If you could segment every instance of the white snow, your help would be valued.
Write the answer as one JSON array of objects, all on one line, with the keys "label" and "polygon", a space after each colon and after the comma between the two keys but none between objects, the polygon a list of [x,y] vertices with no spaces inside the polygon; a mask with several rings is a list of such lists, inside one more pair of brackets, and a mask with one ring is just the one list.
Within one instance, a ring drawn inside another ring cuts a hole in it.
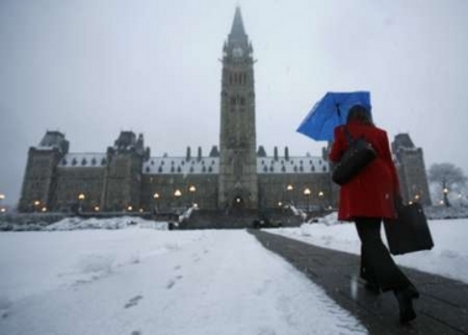
[{"label": "white snow", "polygon": [[[393,256],[396,262],[401,265],[421,270],[427,272],[441,275],[468,283],[468,219],[459,219],[455,220],[428,220],[434,244],[434,248],[430,250],[420,251],[403,255]],[[341,223],[337,221],[337,214],[333,213],[326,217],[319,219],[317,223],[302,224],[300,228],[291,228],[269,229],[268,232],[279,234],[319,246],[343,251],[356,254],[360,254],[360,242],[354,224],[350,223]],[[386,239],[383,227],[381,231],[383,241],[386,245]]]},{"label": "white snow", "polygon": [[[91,223],[63,221],[53,226],[55,230],[38,232],[0,232],[0,334],[68,334],[72,335],[111,334],[141,335],[148,334],[247,334],[265,335],[270,334],[366,334],[365,328],[346,311],[342,309],[317,286],[283,259],[266,249],[246,230],[215,230],[167,231],[167,225],[143,220],[129,223],[129,218],[96,220]],[[395,257],[400,264],[458,279],[468,282],[468,248],[465,242],[468,237],[468,219],[430,222],[435,245],[433,250]],[[359,243],[353,224],[338,224],[335,214],[312,224],[305,224],[298,228],[285,228],[271,231],[319,245],[355,253],[359,252]],[[80,226],[81,230],[60,230]]]},{"label": "white snow", "polygon": [[3,232],[0,236],[0,334],[60,334],[80,335],[97,334],[200,334],[264,334],[367,334],[366,330],[346,311],[342,309],[317,286],[280,257],[263,248],[257,240],[245,230],[220,230],[172,231],[141,228],[140,224],[132,226],[116,225],[125,229],[111,230],[89,230],[26,232]]}]

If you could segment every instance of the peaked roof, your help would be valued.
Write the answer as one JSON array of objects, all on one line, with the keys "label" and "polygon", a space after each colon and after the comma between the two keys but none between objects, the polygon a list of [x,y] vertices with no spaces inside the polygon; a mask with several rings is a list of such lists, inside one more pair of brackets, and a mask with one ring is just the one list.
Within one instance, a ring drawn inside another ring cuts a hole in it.
[{"label": "peaked roof", "polygon": [[236,9],[232,27],[230,35],[234,38],[238,37],[242,37],[246,36],[242,18],[240,8],[241,7],[237,6]]}]

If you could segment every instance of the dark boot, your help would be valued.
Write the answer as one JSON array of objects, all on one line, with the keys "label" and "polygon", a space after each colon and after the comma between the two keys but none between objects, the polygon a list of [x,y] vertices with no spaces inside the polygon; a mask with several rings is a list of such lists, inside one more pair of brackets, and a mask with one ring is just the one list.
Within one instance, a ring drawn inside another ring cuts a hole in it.
[{"label": "dark boot", "polygon": [[409,285],[402,289],[398,289],[394,291],[396,298],[398,302],[400,314],[400,324],[406,324],[415,319],[416,315],[413,308],[413,299],[419,298],[419,293],[413,285]]}]

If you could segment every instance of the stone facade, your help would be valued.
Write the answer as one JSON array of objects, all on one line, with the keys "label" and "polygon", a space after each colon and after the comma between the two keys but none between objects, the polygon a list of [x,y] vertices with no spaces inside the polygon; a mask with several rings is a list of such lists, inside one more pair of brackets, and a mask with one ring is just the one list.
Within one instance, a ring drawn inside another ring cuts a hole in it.
[{"label": "stone facade", "polygon": [[[237,7],[231,31],[223,48],[221,81],[220,132],[219,145],[214,145],[208,155],[204,155],[199,147],[195,156],[188,147],[184,157],[151,157],[149,148],[145,148],[143,135],[136,136],[133,132],[123,131],[105,153],[69,153],[69,144],[62,133],[48,131],[39,145],[30,148],[19,207],[22,212],[38,211],[125,212],[157,212],[162,213],[179,212],[195,203],[202,210],[228,212],[234,209],[244,209],[251,212],[275,211],[289,204],[311,211],[316,211],[337,206],[337,187],[331,181],[326,149],[318,156],[290,156],[287,146],[281,154],[276,146],[269,156],[262,145],[257,148],[256,139],[254,74],[253,48],[245,32],[239,7]],[[397,155],[404,185],[419,185],[424,182],[425,174],[405,168],[406,164],[418,164],[421,168],[422,152],[419,160],[411,159],[410,153],[398,147]],[[425,189],[421,196],[427,194]],[[424,161],[422,167],[424,173]]]}]

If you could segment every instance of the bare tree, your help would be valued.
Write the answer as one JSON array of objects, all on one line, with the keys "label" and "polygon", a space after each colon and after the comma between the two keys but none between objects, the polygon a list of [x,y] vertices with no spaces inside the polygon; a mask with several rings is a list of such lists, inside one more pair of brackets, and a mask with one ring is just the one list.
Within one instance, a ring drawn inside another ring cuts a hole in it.
[{"label": "bare tree", "polygon": [[450,207],[451,205],[448,199],[448,194],[453,187],[461,187],[465,185],[467,178],[463,173],[461,169],[450,163],[442,163],[438,164],[432,164],[428,172],[428,177],[430,182],[438,184],[442,188],[443,194],[443,201],[445,206]]}]

